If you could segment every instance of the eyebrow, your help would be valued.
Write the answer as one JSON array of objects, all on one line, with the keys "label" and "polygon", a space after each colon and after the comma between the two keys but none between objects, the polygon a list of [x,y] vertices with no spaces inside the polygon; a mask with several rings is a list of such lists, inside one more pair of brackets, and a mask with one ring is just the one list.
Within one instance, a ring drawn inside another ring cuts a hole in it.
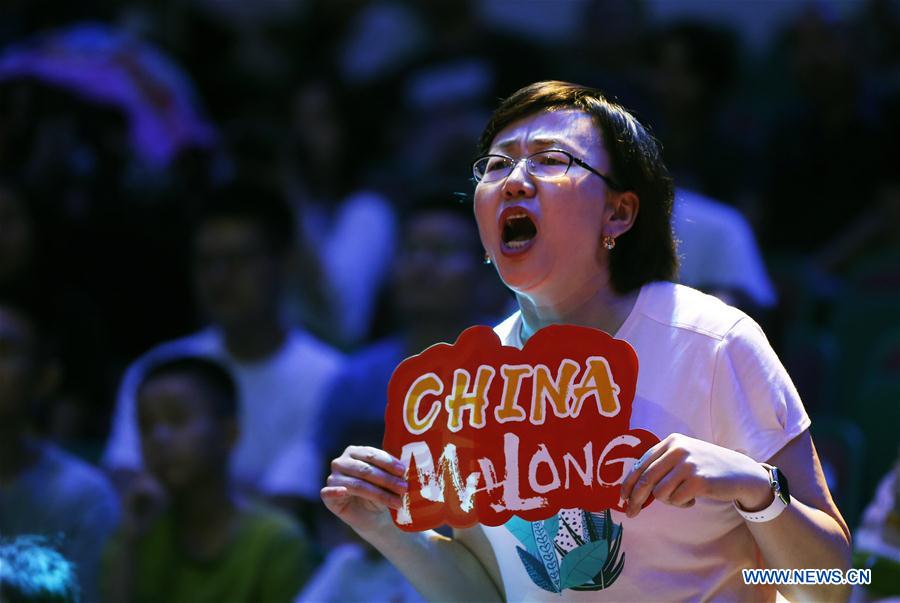
[{"label": "eyebrow", "polygon": [[[537,137],[527,141],[527,144],[543,148],[549,148],[553,147],[562,148],[565,150],[571,148],[571,145],[559,139],[543,137]],[[502,141],[495,146],[502,151],[507,151],[519,145],[519,139],[510,139],[508,140]]]}]

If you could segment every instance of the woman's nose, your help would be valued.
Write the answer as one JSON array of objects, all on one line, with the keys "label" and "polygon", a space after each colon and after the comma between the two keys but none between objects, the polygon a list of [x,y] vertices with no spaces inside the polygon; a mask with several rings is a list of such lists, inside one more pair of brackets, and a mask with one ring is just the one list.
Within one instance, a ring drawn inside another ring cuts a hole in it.
[{"label": "woman's nose", "polygon": [[531,175],[527,172],[527,161],[519,161],[513,166],[512,170],[503,183],[502,192],[505,198],[510,199],[515,198],[533,196],[535,188]]}]

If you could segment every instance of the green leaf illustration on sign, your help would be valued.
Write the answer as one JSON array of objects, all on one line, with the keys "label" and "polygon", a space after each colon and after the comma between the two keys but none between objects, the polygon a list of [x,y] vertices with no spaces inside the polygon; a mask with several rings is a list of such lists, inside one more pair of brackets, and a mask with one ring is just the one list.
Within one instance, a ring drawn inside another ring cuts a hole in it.
[{"label": "green leaf illustration on sign", "polygon": [[598,541],[588,543],[571,550],[562,560],[561,569],[561,584],[563,589],[581,585],[591,582],[596,574],[601,570],[606,561],[609,550],[605,541]]},{"label": "green leaf illustration on sign", "polygon": [[555,515],[543,521],[544,527],[551,541],[555,539],[557,535],[559,528],[559,516]]},{"label": "green leaf illustration on sign", "polygon": [[537,586],[546,591],[559,593],[562,590],[553,584],[542,562],[534,556],[521,547],[516,547],[516,550],[529,576]]},{"label": "green leaf illustration on sign", "polygon": [[530,554],[535,557],[539,557],[538,551],[531,525],[531,523],[524,520],[517,516],[513,516],[504,526],[514,535]]},{"label": "green leaf illustration on sign", "polygon": [[543,522],[538,521],[531,524],[534,537],[541,559],[547,572],[557,591],[561,590],[560,581],[560,572],[559,561],[554,546],[554,542],[549,536]]},{"label": "green leaf illustration on sign", "polygon": [[[543,521],[530,523],[517,517],[507,522],[506,527],[526,548],[517,547],[517,552],[529,576],[539,588],[552,592],[559,592],[563,590],[588,591],[605,589],[614,583],[624,568],[625,554],[621,553],[622,527],[612,521],[611,511],[607,510],[600,514],[582,511],[579,528],[583,537],[565,521],[556,516]],[[556,534],[564,526],[578,546],[568,551],[555,544]]]}]

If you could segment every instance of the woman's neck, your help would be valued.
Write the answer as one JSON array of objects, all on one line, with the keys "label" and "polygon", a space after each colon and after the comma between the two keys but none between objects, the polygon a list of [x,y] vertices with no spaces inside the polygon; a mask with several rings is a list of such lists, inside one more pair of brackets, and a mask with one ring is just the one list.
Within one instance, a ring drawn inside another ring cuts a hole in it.
[{"label": "woman's neck", "polygon": [[517,294],[518,301],[522,314],[522,327],[521,336],[523,343],[539,329],[552,324],[566,324],[596,328],[614,336],[625,321],[635,305],[640,290],[623,294],[615,293],[609,285],[595,288],[593,295],[583,296],[575,296],[553,302],[538,300],[527,295]]}]

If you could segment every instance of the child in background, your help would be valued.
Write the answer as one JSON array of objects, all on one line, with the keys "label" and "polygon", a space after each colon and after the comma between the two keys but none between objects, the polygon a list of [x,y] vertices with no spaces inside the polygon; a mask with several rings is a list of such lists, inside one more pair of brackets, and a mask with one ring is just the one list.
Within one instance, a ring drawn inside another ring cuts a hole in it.
[{"label": "child in background", "polygon": [[110,602],[260,602],[292,602],[312,568],[308,541],[301,529],[286,513],[239,499],[231,486],[228,467],[230,452],[238,438],[236,386],[230,374],[216,362],[198,357],[178,357],[160,361],[147,370],[138,388],[137,407],[142,450],[149,474],[139,478],[125,496],[123,526],[106,555],[104,584]]}]

